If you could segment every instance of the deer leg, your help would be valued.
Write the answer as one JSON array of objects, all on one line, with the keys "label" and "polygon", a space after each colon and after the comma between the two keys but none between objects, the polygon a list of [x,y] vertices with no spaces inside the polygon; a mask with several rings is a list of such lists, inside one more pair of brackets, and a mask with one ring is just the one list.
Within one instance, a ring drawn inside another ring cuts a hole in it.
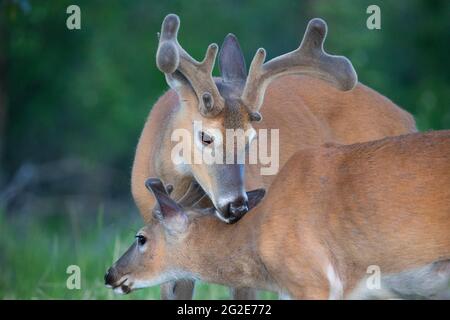
[{"label": "deer leg", "polygon": [[230,288],[230,293],[232,297],[233,300],[256,300],[257,298],[257,291],[253,289],[249,288]]},{"label": "deer leg", "polygon": [[193,297],[195,281],[191,280],[178,280],[167,283],[160,285],[161,293],[161,300],[192,300]]}]

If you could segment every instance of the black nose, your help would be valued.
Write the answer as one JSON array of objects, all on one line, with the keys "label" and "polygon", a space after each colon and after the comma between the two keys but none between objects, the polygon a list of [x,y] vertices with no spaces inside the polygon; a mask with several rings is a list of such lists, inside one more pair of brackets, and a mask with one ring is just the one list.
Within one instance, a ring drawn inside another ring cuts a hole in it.
[{"label": "black nose", "polygon": [[104,277],[105,285],[112,285],[114,282],[114,273],[112,269],[113,268],[109,268],[106,273]]},{"label": "black nose", "polygon": [[238,199],[237,201],[231,202],[229,206],[229,210],[230,222],[235,222],[241,218],[244,214],[248,212],[248,204],[246,200],[242,199]]}]

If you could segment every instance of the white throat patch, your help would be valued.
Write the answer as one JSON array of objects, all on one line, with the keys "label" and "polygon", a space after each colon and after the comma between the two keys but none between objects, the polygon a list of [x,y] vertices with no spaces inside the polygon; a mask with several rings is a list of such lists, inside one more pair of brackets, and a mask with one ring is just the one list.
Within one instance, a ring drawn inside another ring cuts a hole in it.
[{"label": "white throat patch", "polygon": [[328,264],[326,271],[327,278],[329,283],[329,300],[336,300],[343,299],[343,285],[341,279],[332,265],[333,264]]}]

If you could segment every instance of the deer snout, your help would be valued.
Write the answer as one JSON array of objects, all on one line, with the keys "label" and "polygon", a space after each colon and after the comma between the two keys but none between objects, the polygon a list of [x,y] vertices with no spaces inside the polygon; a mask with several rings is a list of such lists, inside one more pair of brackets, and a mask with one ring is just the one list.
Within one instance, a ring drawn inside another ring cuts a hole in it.
[{"label": "deer snout", "polygon": [[241,218],[244,214],[248,212],[248,204],[246,200],[240,200],[232,203],[230,203],[229,207],[230,219],[236,220],[232,222],[235,222]]},{"label": "deer snout", "polygon": [[116,273],[114,268],[110,267],[107,271],[104,277],[105,285],[109,287],[113,287],[116,282],[117,282],[116,277],[117,279],[117,273]]},{"label": "deer snout", "polygon": [[241,219],[244,214],[248,212],[248,201],[246,197],[238,197],[233,201],[229,202],[221,207],[219,211],[217,212],[220,218],[226,222],[231,224],[236,222],[240,219]]},{"label": "deer snout", "polygon": [[127,275],[123,276],[120,275],[114,267],[110,267],[107,271],[104,277],[105,283],[106,286],[112,288],[116,293],[123,294],[127,294],[131,292],[132,290],[132,284],[129,279]]}]

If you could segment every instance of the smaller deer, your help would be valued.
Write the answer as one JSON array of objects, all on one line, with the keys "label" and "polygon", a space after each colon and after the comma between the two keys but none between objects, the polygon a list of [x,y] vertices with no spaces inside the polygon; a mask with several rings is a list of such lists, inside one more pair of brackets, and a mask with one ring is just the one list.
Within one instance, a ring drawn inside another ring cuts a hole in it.
[{"label": "smaller deer", "polygon": [[[106,274],[104,281],[118,292],[123,293],[181,278],[190,278],[242,288],[271,290],[295,299],[390,298],[431,298],[449,290],[450,272],[450,130],[423,134],[412,134],[352,145],[327,145],[297,152],[286,164],[276,178],[263,202],[233,225],[224,224],[205,211],[209,209],[184,208],[172,200],[159,179],[149,179],[146,184],[156,198],[158,205],[154,213],[158,222],[144,227],[136,236],[137,240]],[[265,194],[263,189],[248,192],[249,206],[254,208]],[[369,277],[377,277],[367,270],[380,270],[379,279],[368,284]]]}]

